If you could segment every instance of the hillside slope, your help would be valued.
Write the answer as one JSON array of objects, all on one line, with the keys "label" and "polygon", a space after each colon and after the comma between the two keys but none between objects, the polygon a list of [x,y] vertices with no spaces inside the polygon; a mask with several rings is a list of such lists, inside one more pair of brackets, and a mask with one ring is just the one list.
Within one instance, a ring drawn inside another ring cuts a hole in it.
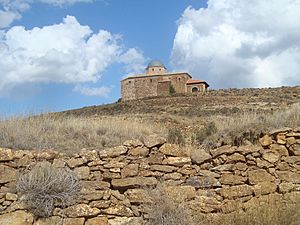
[{"label": "hillside slope", "polygon": [[162,115],[160,114],[167,114],[188,117],[198,116],[229,115],[243,111],[272,111],[295,103],[300,102],[300,86],[295,87],[265,88],[260,89],[256,88],[248,89],[238,89],[216,90],[212,90],[204,94],[180,96],[160,97],[145,99],[121,102],[99,106],[92,106],[61,112],[65,115],[88,116],[123,115],[150,114]]}]

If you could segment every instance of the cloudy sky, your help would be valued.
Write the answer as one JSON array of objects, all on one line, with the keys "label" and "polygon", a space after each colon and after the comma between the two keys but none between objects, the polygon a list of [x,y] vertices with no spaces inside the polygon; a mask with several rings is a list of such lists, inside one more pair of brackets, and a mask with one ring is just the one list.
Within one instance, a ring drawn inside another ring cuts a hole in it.
[{"label": "cloudy sky", "polygon": [[188,71],[194,78],[205,79],[213,89],[234,87],[259,87],[300,85],[300,0],[255,0],[249,1],[231,0],[82,0],[0,0],[0,115],[25,114],[46,111],[57,111],[91,105],[98,105],[116,101],[120,96],[120,80],[128,74],[142,73],[150,59],[161,59],[170,71]]}]

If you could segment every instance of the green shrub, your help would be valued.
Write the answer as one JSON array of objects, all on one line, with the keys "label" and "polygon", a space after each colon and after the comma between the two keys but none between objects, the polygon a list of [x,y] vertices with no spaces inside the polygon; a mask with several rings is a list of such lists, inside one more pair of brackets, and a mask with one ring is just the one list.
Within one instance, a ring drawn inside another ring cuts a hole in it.
[{"label": "green shrub", "polygon": [[22,198],[25,204],[26,208],[30,211],[35,215],[39,217],[50,217],[55,205],[64,207],[74,202],[80,190],[80,185],[79,178],[68,168],[59,168],[53,167],[51,163],[47,162],[39,162],[31,169],[33,170],[28,170],[21,174],[17,182],[17,191],[21,193],[24,196]]},{"label": "green shrub", "polygon": [[185,139],[180,129],[178,128],[170,128],[168,132],[168,142],[172,144],[185,145]]},{"label": "green shrub", "polygon": [[170,85],[169,90],[169,94],[172,95],[176,94],[176,91],[173,85]]}]

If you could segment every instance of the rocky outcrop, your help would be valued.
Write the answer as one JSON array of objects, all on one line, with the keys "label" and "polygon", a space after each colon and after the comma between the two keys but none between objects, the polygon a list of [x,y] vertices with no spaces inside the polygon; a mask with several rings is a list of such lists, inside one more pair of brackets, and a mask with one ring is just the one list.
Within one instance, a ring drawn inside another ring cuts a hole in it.
[{"label": "rocky outcrop", "polygon": [[[184,202],[192,210],[204,213],[224,212],[229,213],[239,208],[246,208],[266,196],[276,196],[287,201],[293,202],[300,200],[300,128],[296,129],[285,128],[273,131],[259,140],[260,145],[234,146],[225,146],[207,151],[203,149],[194,149],[189,153],[179,146],[169,144],[162,138],[155,135],[151,135],[143,140],[128,140],[121,146],[100,151],[83,151],[70,158],[63,154],[52,151],[15,151],[8,149],[0,149],[0,225],[12,224],[29,225],[65,224],[72,225],[89,225],[144,224],[147,218],[146,207],[153,200],[149,194],[149,190],[161,185],[165,186],[164,193],[174,200],[179,199]],[[67,166],[73,170],[81,180],[82,188],[80,197],[75,204],[65,208],[55,208],[52,217],[45,219],[34,219],[33,215],[25,210],[21,200],[22,196],[15,192],[15,184],[19,171],[32,166],[36,161],[47,160],[57,167]]]}]

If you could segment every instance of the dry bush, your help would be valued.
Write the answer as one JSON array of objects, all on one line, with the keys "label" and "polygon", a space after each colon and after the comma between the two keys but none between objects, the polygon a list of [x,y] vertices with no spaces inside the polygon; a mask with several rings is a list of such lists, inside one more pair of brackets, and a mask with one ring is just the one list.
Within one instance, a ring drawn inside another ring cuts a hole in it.
[{"label": "dry bush", "polygon": [[168,194],[164,187],[165,186],[158,186],[156,189],[148,190],[148,192],[152,201],[149,204],[148,211],[149,221],[151,225],[191,225],[191,216],[190,211],[186,208],[184,203],[178,199],[174,199],[170,196]]},{"label": "dry bush", "polygon": [[168,135],[167,139],[169,143],[173,144],[177,144],[183,146],[185,145],[185,139],[180,129],[178,128],[170,128],[168,131]]},{"label": "dry bush", "polygon": [[128,120],[116,117],[94,118],[89,118],[69,116],[58,116],[51,114],[43,114],[43,115],[31,117],[20,117],[0,120],[0,146],[3,147],[19,149],[34,149],[38,150],[43,149],[48,149],[63,150],[66,152],[70,152],[84,148],[99,148],[116,146],[121,144],[126,140],[136,138],[138,139],[151,133],[163,133],[162,129],[159,129],[148,124],[147,125],[134,119]]},{"label": "dry bush", "polygon": [[217,128],[217,132],[209,136],[205,139],[203,143],[205,147],[210,148],[216,147],[222,144],[231,144],[239,146],[247,142],[256,143],[259,137],[273,129],[285,127],[296,127],[300,126],[300,104],[294,104],[289,108],[282,110],[276,111],[272,113],[245,113],[232,117],[225,117],[219,118],[217,117],[212,119]]},{"label": "dry bush", "polygon": [[17,182],[17,191],[23,195],[22,198],[24,202],[27,209],[31,211],[35,215],[41,217],[47,217],[51,215],[55,205],[64,207],[74,202],[80,190],[80,185],[79,178],[68,168],[57,168],[53,167],[51,163],[47,162],[38,162],[32,169],[21,174]]},{"label": "dry bush", "polygon": [[246,211],[241,211],[235,212],[228,214],[218,214],[198,215],[194,215],[195,224],[218,225],[300,225],[300,203],[294,204],[288,203],[288,204],[281,201],[277,202],[273,201],[273,202],[253,207]]},{"label": "dry bush", "polygon": [[205,127],[199,130],[194,133],[196,143],[197,143],[201,144],[206,138],[216,133],[217,132],[217,128],[214,122],[209,122]]}]

